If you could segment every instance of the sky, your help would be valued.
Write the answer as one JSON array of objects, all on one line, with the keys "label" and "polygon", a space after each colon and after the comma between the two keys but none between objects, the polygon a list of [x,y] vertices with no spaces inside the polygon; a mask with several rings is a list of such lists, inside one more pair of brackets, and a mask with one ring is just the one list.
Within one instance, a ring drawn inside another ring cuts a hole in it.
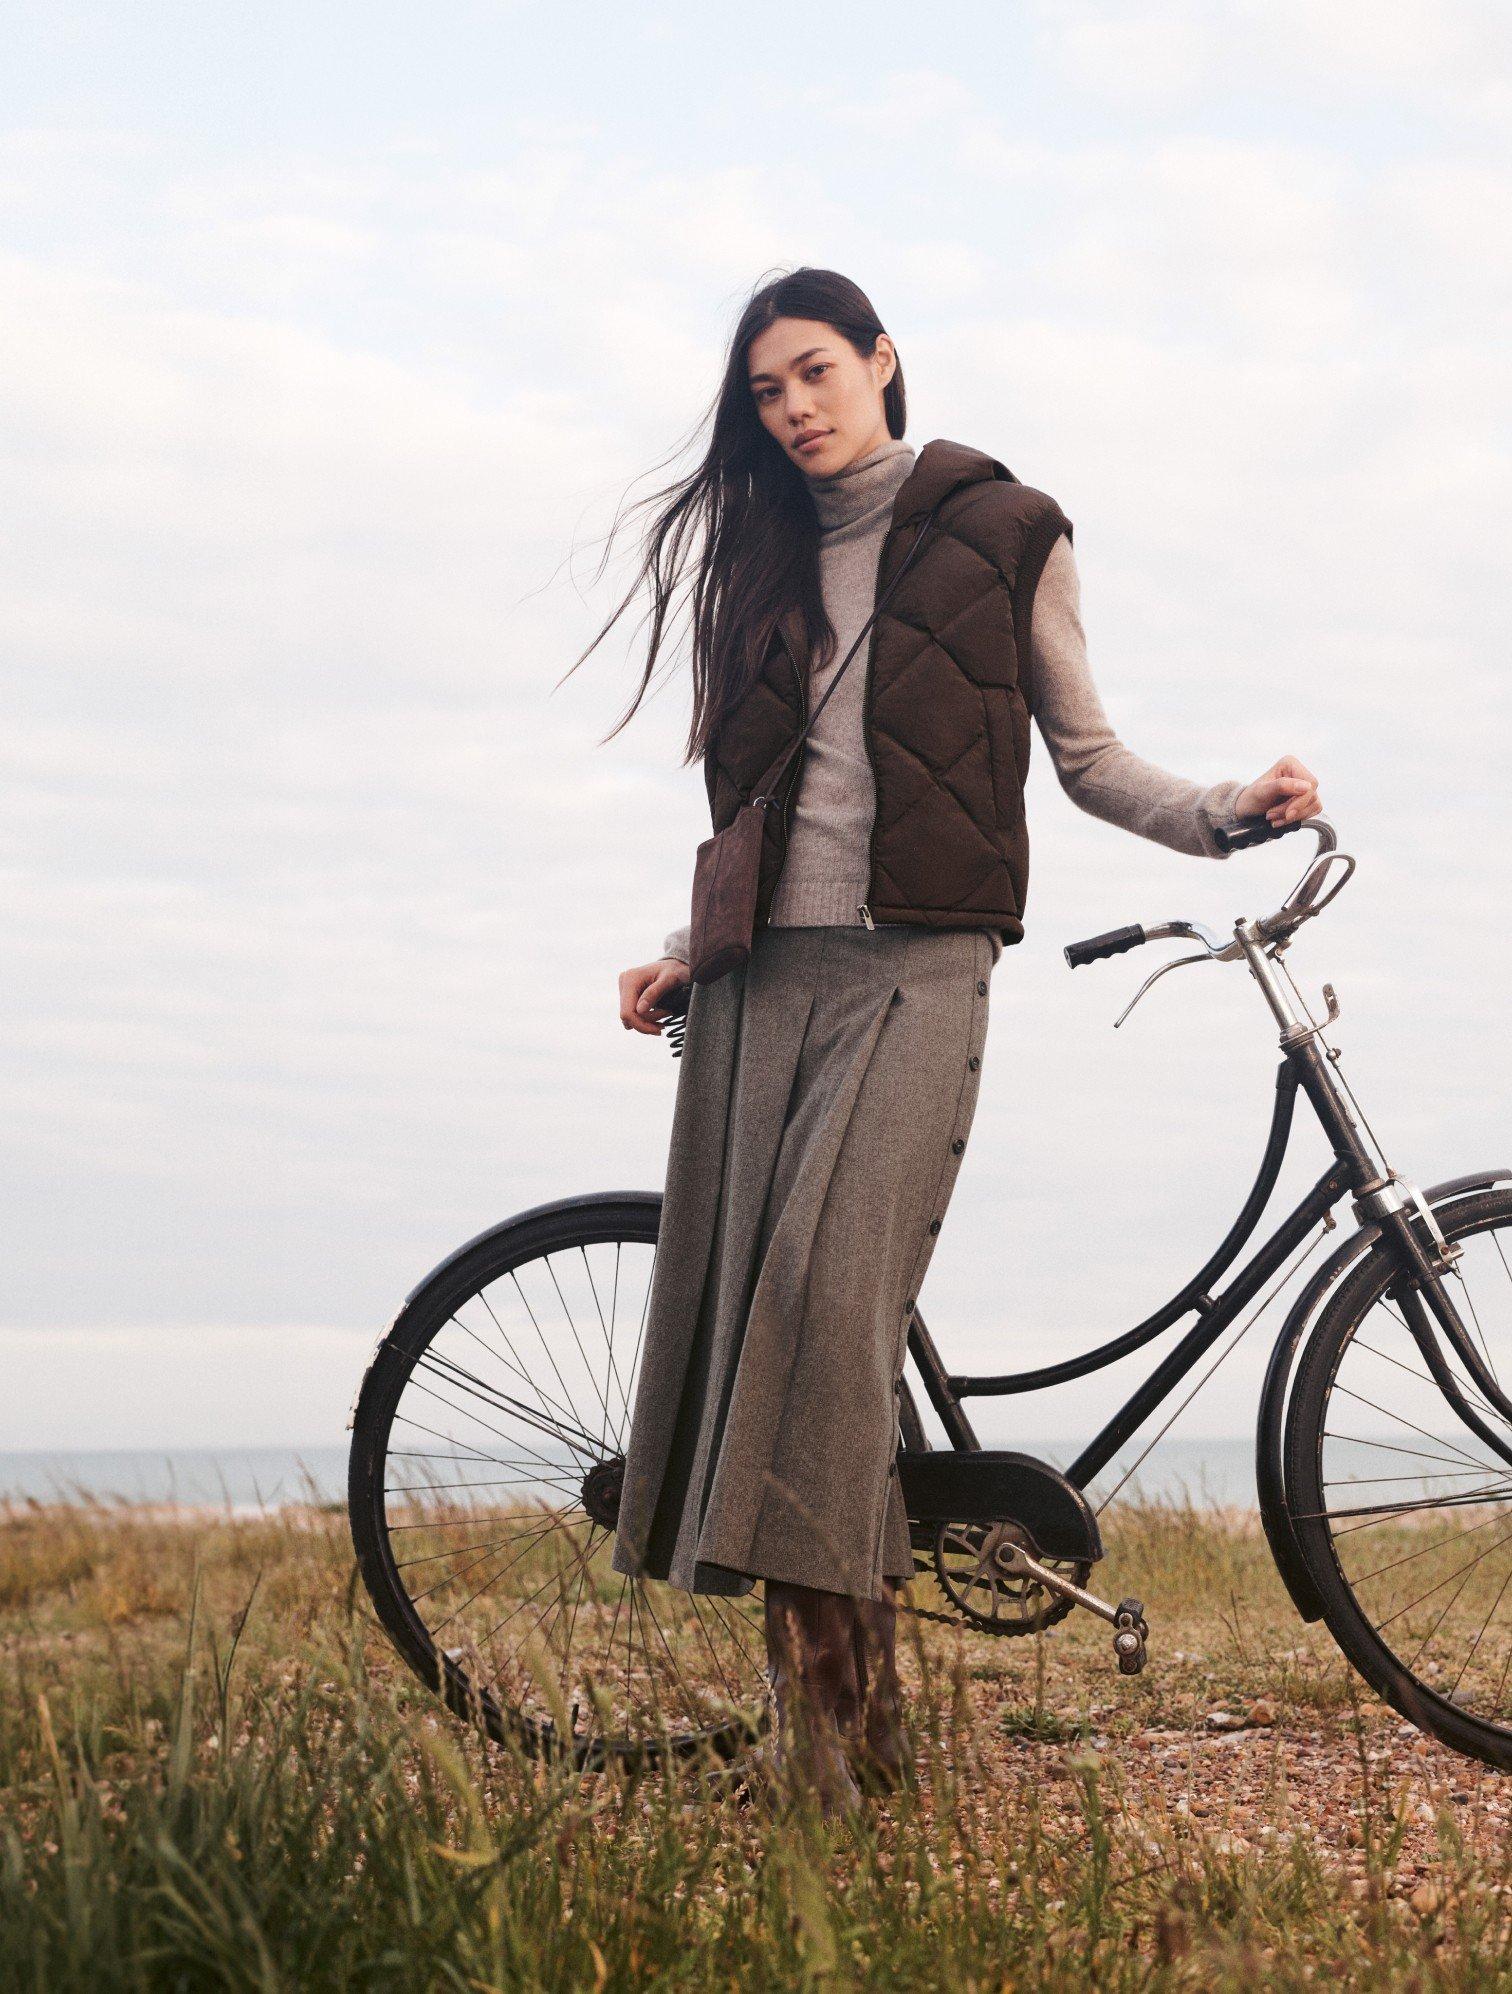
[{"label": "sky", "polygon": [[[685,918],[694,847],[709,827],[679,667],[610,742],[640,674],[630,630],[562,677],[619,596],[630,543],[598,569],[614,508],[687,460],[742,299],[764,275],[805,262],[844,269],[870,293],[904,360],[913,443],[944,435],[992,452],[1073,518],[1093,672],[1123,740],[1183,776],[1253,778],[1286,752],[1308,763],[1358,875],[1291,951],[1303,991],[1338,988],[1345,1067],[1394,1165],[1418,1182],[1512,1161],[1507,1038],[1512,467],[1512,16],[1465,0],[1145,0],[856,9],[364,4],[20,4],[11,10],[0,128],[0,653],[6,687],[0,737],[0,1368],[0,1450],[335,1442],[369,1350],[410,1287],[456,1243],[515,1210],[582,1191],[661,1186],[678,1068],[665,1045],[619,1025],[616,979]],[[1126,1327],[1177,1287],[1225,1230],[1257,1167],[1278,1055],[1269,1014],[1239,967],[1166,977],[1116,1034],[1147,957],[1066,971],[1063,943],[1132,920],[1231,920],[1275,906],[1300,873],[1303,840],[1218,863],[1175,854],[1076,811],[1035,738],[1027,939],[999,964],[976,1124],[921,1303],[951,1363],[978,1370],[1041,1362]],[[1133,1383],[1128,1366],[991,1427],[997,1437],[1083,1434]],[[1263,1321],[1177,1430],[1242,1434],[1263,1359]],[[1283,1189],[1298,1197],[1328,1158],[1304,1110]]]}]

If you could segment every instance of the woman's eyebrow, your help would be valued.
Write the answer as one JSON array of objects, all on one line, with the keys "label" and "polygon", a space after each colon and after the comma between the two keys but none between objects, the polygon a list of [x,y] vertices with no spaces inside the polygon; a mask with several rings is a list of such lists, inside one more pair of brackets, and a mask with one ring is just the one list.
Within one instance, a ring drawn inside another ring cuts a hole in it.
[{"label": "woman's eyebrow", "polygon": [[[805,351],[797,356],[789,363],[789,367],[797,367],[815,355],[827,351],[821,344]],[[749,377],[750,384],[755,385],[758,381],[772,380],[776,377],[769,373],[764,372],[754,374]]]}]

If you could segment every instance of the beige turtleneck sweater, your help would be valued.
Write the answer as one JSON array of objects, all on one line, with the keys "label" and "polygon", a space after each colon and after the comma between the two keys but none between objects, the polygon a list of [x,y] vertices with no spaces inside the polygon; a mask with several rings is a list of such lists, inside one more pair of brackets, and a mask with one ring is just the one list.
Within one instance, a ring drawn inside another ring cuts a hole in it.
[{"label": "beige turtleneck sweater", "polygon": [[[1244,782],[1228,779],[1205,787],[1149,763],[1124,746],[1112,728],[1092,679],[1079,610],[1079,583],[1071,542],[1062,534],[1047,560],[1036,592],[1032,620],[1031,714],[1040,729],[1063,789],[1076,805],[1114,825],[1194,856],[1222,857],[1212,827],[1231,816]],[[769,916],[773,927],[856,924],[869,887],[869,845],[875,805],[874,785],[861,729],[867,659],[864,649],[857,654],[806,741],[789,819],[789,845]],[[810,707],[816,706],[872,608],[878,563],[897,491],[914,464],[913,447],[892,439],[835,476],[811,482],[820,524],[820,575],[823,601],[838,638],[830,664],[811,678]],[[662,954],[688,960],[689,928],[685,925],[666,937]]]}]

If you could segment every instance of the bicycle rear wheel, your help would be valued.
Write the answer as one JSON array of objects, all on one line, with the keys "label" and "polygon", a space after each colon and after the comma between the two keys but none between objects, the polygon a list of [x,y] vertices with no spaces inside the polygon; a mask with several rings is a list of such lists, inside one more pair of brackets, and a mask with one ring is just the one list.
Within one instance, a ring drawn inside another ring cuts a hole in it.
[{"label": "bicycle rear wheel", "polygon": [[653,1194],[614,1194],[547,1205],[486,1236],[442,1265],[413,1293],[375,1354],[354,1409],[348,1507],[360,1571],[380,1619],[403,1657],[449,1704],[537,1757],[568,1757],[585,1771],[707,1752],[728,1760],[754,1741],[765,1725],[767,1698],[760,1593],[718,1598],[620,1575],[609,1562],[662,1204]]},{"label": "bicycle rear wheel", "polygon": [[[1395,1709],[1454,1748],[1502,1769],[1512,1767],[1512,1465],[1465,1424],[1433,1378],[1392,1292],[1399,1270],[1383,1246],[1366,1255],[1324,1310],[1303,1354],[1286,1420],[1286,1491],[1291,1520],[1324,1606],[1325,1620],[1346,1657]],[[1448,1240],[1464,1249],[1447,1278],[1451,1295],[1499,1386],[1512,1384],[1512,1191],[1495,1191],[1464,1198],[1436,1215]],[[1446,1344],[1440,1344],[1461,1391],[1492,1432],[1512,1449],[1512,1425],[1490,1405]]]}]

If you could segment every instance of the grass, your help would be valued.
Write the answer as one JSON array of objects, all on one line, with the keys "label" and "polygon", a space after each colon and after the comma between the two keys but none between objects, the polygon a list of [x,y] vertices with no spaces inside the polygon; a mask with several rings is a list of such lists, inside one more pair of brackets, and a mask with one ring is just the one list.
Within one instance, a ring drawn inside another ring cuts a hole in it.
[{"label": "grass", "polygon": [[[0,1987],[56,1994],[73,1989],[949,1988],[997,1988],[1512,1987],[1512,1849],[1502,1780],[1420,1738],[1355,1683],[1321,1630],[1297,1622],[1251,1520],[1159,1505],[1123,1512],[1108,1589],[1143,1597],[1153,1626],[1150,1669],[1133,1681],[1115,1674],[1104,1628],[1078,1615],[1043,1640],[1000,1640],[912,1623],[907,1664],[922,1749],[923,1789],[874,1811],[860,1831],[743,1810],[690,1775],[577,1777],[489,1746],[444,1712],[395,1662],[354,1582],[343,1517],[313,1507],[249,1520],[77,1505],[0,1513]],[[1213,1730],[1216,1709],[1244,1728]]]}]

